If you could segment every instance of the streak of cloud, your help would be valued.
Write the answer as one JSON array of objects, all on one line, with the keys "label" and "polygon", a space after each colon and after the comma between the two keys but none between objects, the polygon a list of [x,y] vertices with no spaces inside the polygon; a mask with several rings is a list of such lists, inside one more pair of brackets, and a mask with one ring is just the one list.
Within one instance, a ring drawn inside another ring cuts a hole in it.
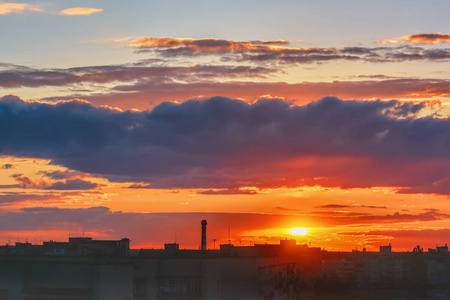
[{"label": "streak of cloud", "polygon": [[58,13],[61,15],[67,15],[71,16],[80,15],[89,15],[95,13],[102,12],[105,10],[97,8],[78,7],[73,7],[75,8],[70,8],[63,10]]},{"label": "streak of cloud", "polygon": [[26,176],[14,176],[14,178],[19,184],[22,188],[31,189],[36,189],[59,190],[89,190],[98,187],[98,184],[85,180],[77,178],[57,181],[51,181],[42,179],[36,180],[30,178]]},{"label": "streak of cloud", "polygon": [[[141,37],[128,42],[128,46],[135,48],[137,52],[151,52],[159,55],[163,57],[173,57],[177,56],[194,57],[205,55],[220,55],[222,60],[227,61],[248,62],[261,64],[262,63],[278,63],[290,65],[295,64],[316,63],[320,63],[337,60],[362,61],[376,63],[385,62],[396,62],[404,60],[406,56],[413,57],[417,60],[438,61],[446,60],[450,58],[449,49],[425,49],[418,47],[403,46],[391,47],[376,47],[372,48],[364,47],[345,47],[341,49],[333,48],[305,48],[287,47],[289,41],[271,41],[255,43],[256,42],[241,42],[230,40],[207,38],[200,39],[186,38],[175,38]],[[440,55],[435,55],[438,50]],[[413,41],[419,38],[412,38]],[[379,43],[389,43],[381,41]]]},{"label": "streak of cloud", "polygon": [[394,39],[390,39],[378,41],[378,43],[383,44],[401,44],[404,42],[414,43],[419,44],[430,44],[445,43],[449,43],[450,41],[450,34],[432,33],[422,33],[418,34],[410,35],[399,37]]},{"label": "streak of cloud", "polygon": [[0,15],[10,14],[14,13],[18,14],[22,14],[27,11],[40,12],[44,11],[38,5],[34,5],[22,3],[13,3],[4,2],[0,3]]},{"label": "streak of cloud", "polygon": [[22,66],[14,66],[0,72],[0,86],[5,88],[16,87],[61,86],[84,83],[92,83],[131,82],[138,80],[150,80],[161,82],[165,80],[172,81],[198,81],[217,78],[240,78],[251,77],[263,78],[269,74],[277,72],[276,69],[264,67],[240,66],[201,65],[181,66],[148,66],[126,65],[107,65],[105,66],[98,66],[82,67],[62,69],[39,69],[25,68]]}]

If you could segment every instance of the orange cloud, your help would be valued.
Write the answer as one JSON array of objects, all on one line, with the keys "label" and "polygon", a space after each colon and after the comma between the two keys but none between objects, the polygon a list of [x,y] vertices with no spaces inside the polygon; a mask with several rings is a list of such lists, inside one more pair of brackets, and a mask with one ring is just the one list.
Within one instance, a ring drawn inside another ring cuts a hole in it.
[{"label": "orange cloud", "polygon": [[231,51],[242,52],[246,51],[271,52],[296,52],[309,53],[336,52],[336,49],[320,48],[304,48],[282,47],[290,44],[290,42],[285,40],[252,41],[245,42],[241,42],[230,40],[211,38],[193,39],[195,38],[171,38],[165,37],[161,38],[155,37],[142,37],[132,40],[127,46],[140,49],[153,48],[168,48],[179,52],[182,51],[186,52],[190,51],[201,52],[211,52],[213,53],[225,51]]},{"label": "orange cloud", "polygon": [[21,14],[25,12],[26,11],[34,11],[39,12],[44,11],[36,5],[32,5],[23,3],[0,3],[0,15],[15,13]]},{"label": "orange cloud", "polygon": [[385,39],[387,40],[383,40],[377,41],[377,43],[382,44],[401,44],[404,42],[394,39]]},{"label": "orange cloud", "polygon": [[281,44],[284,45],[289,42],[281,40],[275,41],[266,41],[240,42],[211,38],[196,39],[190,38],[166,38],[142,37],[134,40],[129,43],[129,46],[139,48],[168,47],[166,48],[186,47],[192,50],[214,52],[224,50],[230,50],[228,51],[236,50],[240,51],[245,50],[261,50],[278,48],[280,47],[273,47]]},{"label": "orange cloud", "polygon": [[250,102],[263,95],[270,95],[290,99],[295,99],[296,104],[306,103],[327,95],[333,95],[346,99],[369,99],[373,98],[390,99],[395,98],[428,99],[440,97],[445,99],[450,97],[449,80],[428,79],[394,78],[386,80],[345,81],[323,82],[305,82],[293,84],[281,82],[227,82],[219,83],[209,82],[187,83],[164,83],[147,81],[138,85],[128,85],[117,86],[108,94],[97,93],[86,96],[74,95],[69,97],[82,97],[96,105],[105,105],[116,106],[124,109],[137,108],[146,110],[149,106],[149,93],[151,93],[153,105],[166,101],[170,101],[174,99],[186,99],[199,97],[211,97],[217,95],[222,95],[228,97],[243,99]]},{"label": "orange cloud", "polygon": [[420,33],[422,34],[417,34],[404,36],[393,39],[389,39],[378,41],[378,43],[383,44],[402,44],[404,40],[405,41],[410,43],[427,44],[434,44],[439,43],[441,42],[446,43],[450,42],[450,34],[432,33]]},{"label": "orange cloud", "polygon": [[[430,60],[441,61],[449,58],[448,49],[430,49],[426,50],[418,47],[379,47],[371,48],[363,47],[323,48],[314,47],[308,48],[286,47],[290,42],[284,40],[262,41],[249,41],[239,42],[231,40],[208,38],[197,39],[189,38],[174,38],[140,37],[129,42],[127,46],[136,48],[136,52],[151,52],[163,57],[185,56],[196,57],[204,55],[223,55],[222,60],[229,61],[254,63],[259,64],[273,62],[278,62],[285,66],[295,64],[319,63],[337,60],[358,61],[364,61],[373,63],[386,62],[396,62],[408,60]],[[413,42],[424,41],[444,41],[444,35],[436,34],[423,34],[414,36],[403,37],[392,40],[379,41],[380,44],[392,43],[403,44],[402,39]]]},{"label": "orange cloud", "polygon": [[73,8],[71,8],[60,11],[59,14],[64,15],[89,15],[93,13],[101,12],[105,11],[103,9],[93,8],[75,7]]}]

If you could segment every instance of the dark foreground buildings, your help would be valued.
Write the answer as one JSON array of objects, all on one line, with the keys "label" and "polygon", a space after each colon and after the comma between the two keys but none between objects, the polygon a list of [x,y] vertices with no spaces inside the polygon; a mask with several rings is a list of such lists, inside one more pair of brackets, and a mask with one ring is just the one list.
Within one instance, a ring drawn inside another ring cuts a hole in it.
[{"label": "dark foreground buildings", "polygon": [[55,300],[91,300],[198,299],[217,300],[262,299],[450,299],[450,256],[447,245],[423,252],[418,246],[411,252],[392,252],[390,245],[380,247],[380,252],[329,252],[299,244],[292,240],[283,240],[277,245],[259,245],[240,247],[229,244],[221,245],[219,250],[180,250],[178,244],[165,244],[163,249],[142,249],[135,255],[130,255],[129,240],[109,241],[100,241],[89,238],[70,238],[68,242],[46,242],[41,245],[33,245],[29,243],[17,243],[13,246],[0,246],[0,300]]}]

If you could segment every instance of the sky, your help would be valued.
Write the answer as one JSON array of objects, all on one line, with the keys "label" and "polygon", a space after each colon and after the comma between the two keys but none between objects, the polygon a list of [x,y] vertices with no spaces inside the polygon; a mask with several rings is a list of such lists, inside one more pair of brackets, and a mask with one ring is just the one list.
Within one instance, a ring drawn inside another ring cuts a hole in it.
[{"label": "sky", "polygon": [[207,242],[210,250],[224,243],[247,246],[257,243],[276,243],[281,239],[295,239],[300,243],[332,251],[375,250],[391,242],[394,251],[410,251],[418,244],[426,249],[450,242],[450,29],[448,0],[355,1],[309,0],[201,0],[185,1],[51,0],[47,1],[0,2],[1,41],[0,56],[0,244],[20,242],[65,241],[71,236],[88,236],[98,239],[130,238],[132,248],[161,248],[164,243],[178,242],[181,248],[197,249],[200,244],[200,220],[208,220]]}]

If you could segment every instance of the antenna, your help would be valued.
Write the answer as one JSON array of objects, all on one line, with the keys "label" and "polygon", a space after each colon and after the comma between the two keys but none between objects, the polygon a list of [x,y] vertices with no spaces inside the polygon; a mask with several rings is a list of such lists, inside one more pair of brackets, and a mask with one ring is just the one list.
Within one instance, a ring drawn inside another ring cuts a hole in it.
[{"label": "antenna", "polygon": [[230,225],[228,228],[228,244],[231,244],[230,235]]}]

